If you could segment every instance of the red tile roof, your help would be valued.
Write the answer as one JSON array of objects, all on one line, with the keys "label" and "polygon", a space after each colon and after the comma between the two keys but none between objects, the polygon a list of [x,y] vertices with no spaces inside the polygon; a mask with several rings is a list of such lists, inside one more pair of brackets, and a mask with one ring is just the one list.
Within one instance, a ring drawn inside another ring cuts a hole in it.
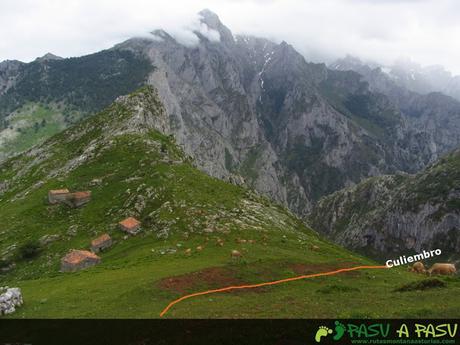
[{"label": "red tile roof", "polygon": [[78,264],[85,260],[86,259],[93,259],[100,260],[99,256],[98,256],[91,252],[84,250],[73,250],[67,254],[64,258],[63,260],[67,263],[72,264]]},{"label": "red tile roof", "polygon": [[140,222],[136,219],[132,217],[130,217],[120,222],[119,223],[119,224],[128,229],[132,229],[138,227],[140,224]]},{"label": "red tile roof", "polygon": [[112,239],[111,238],[108,234],[104,234],[99,237],[93,240],[91,243],[92,246],[96,247],[101,244]]},{"label": "red tile roof", "polygon": [[73,193],[72,194],[75,199],[81,199],[86,198],[91,196],[91,191],[81,191]]}]

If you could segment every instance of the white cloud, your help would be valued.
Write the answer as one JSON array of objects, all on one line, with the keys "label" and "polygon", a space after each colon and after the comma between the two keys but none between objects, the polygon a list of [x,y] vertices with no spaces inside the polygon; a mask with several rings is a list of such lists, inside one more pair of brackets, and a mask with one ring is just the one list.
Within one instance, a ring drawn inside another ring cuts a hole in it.
[{"label": "white cloud", "polygon": [[212,40],[218,40],[218,33],[198,23],[197,11],[207,7],[218,14],[223,22],[235,33],[247,33],[270,38],[277,41],[285,40],[293,45],[309,59],[316,61],[329,60],[349,54],[386,63],[401,57],[409,57],[424,65],[441,64],[460,75],[460,46],[457,41],[460,36],[460,1],[454,0],[235,0],[132,0],[128,1],[114,0],[1,0],[0,5],[0,59],[17,59],[29,61],[48,52],[63,56],[76,56],[104,49],[132,36],[144,35],[154,29],[163,28],[179,40],[188,44],[196,43],[197,38],[192,31],[198,31]]},{"label": "white cloud", "polygon": [[209,28],[205,23],[200,22],[196,24],[198,25],[197,26],[194,31],[196,31],[198,32],[209,40],[213,42],[217,42],[220,41],[220,35],[218,31],[214,30]]}]

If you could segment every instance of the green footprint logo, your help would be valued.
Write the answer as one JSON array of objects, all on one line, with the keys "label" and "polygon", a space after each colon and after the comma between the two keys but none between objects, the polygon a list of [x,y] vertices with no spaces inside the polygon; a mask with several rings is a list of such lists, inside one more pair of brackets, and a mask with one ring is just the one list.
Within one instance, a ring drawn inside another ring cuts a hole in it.
[{"label": "green footprint logo", "polygon": [[336,341],[340,340],[343,336],[346,330],[345,325],[344,325],[338,321],[335,321],[335,330],[336,334],[333,337],[334,340]]},{"label": "green footprint logo", "polygon": [[319,326],[319,328],[317,332],[316,333],[315,337],[315,341],[319,343],[320,342],[322,337],[329,335],[327,334],[332,334],[333,331],[327,327],[325,326]]}]

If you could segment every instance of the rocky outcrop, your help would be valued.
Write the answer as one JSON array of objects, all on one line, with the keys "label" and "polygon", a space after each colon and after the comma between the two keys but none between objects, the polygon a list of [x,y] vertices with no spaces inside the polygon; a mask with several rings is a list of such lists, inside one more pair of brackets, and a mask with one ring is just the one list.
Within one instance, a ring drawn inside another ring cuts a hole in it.
[{"label": "rocky outcrop", "polygon": [[21,291],[19,288],[0,287],[0,315],[6,315],[11,314],[15,312],[17,307],[20,307],[23,303],[23,299]]},{"label": "rocky outcrop", "polygon": [[338,243],[352,249],[376,256],[385,254],[436,249],[442,249],[444,254],[457,257],[460,249],[460,151],[458,150],[417,175],[394,175],[371,178],[355,186],[335,193],[320,200],[309,217],[312,226]]}]

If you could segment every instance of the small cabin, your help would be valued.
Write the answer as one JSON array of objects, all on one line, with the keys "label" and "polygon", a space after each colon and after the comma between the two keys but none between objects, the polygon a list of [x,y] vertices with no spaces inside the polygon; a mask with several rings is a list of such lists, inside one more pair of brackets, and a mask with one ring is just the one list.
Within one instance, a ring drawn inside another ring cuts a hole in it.
[{"label": "small cabin", "polygon": [[90,202],[91,198],[91,191],[78,191],[80,192],[71,193],[68,197],[65,202],[71,207],[76,208],[80,207]]},{"label": "small cabin", "polygon": [[68,197],[69,197],[70,193],[68,189],[60,189],[56,190],[50,190],[48,193],[48,200],[50,204],[55,204],[63,202],[65,202]]},{"label": "small cabin", "polygon": [[137,234],[140,230],[140,225],[141,223],[136,219],[132,217],[130,217],[118,223],[121,230],[128,233],[129,234],[133,235]]},{"label": "small cabin", "polygon": [[50,190],[48,193],[48,200],[50,204],[58,204],[63,203],[73,208],[81,207],[87,203],[91,200],[91,191],[80,191],[71,193],[68,189],[60,189],[58,190]]},{"label": "small cabin", "polygon": [[99,264],[101,260],[100,257],[89,251],[83,250],[71,250],[61,261],[61,272],[74,272],[80,270]]},{"label": "small cabin", "polygon": [[91,242],[91,250],[93,253],[97,253],[105,250],[111,247],[112,245],[112,238],[107,234],[103,234],[103,235],[95,239]]}]

